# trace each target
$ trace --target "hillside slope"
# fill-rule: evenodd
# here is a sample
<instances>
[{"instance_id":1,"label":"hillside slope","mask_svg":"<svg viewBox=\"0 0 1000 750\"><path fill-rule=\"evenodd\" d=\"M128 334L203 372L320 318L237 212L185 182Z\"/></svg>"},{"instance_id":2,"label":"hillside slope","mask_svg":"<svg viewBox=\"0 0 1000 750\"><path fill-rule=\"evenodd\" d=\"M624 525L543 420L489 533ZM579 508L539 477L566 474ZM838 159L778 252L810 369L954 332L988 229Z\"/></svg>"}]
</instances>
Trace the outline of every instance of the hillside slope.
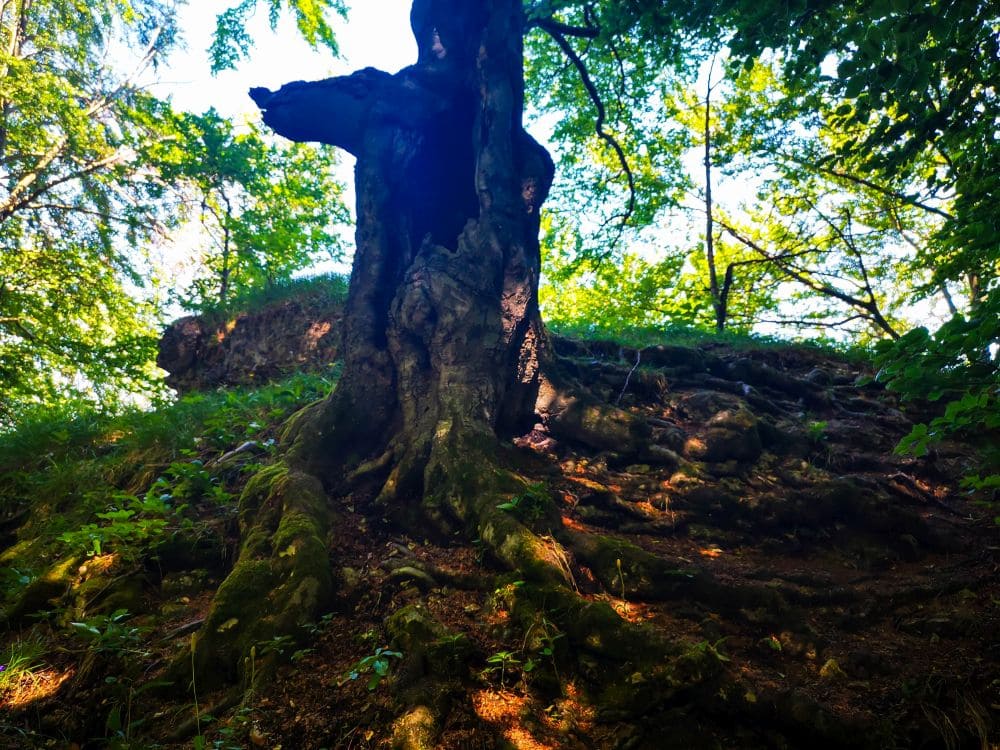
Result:
<instances>
[{"instance_id":1,"label":"hillside slope","mask_svg":"<svg viewBox=\"0 0 1000 750\"><path fill-rule=\"evenodd\" d=\"M990 747L998 741L996 718L1000 697L1000 544L991 517L957 487L973 456L968 446L950 445L921 460L893 455L893 448L915 419L871 381L866 367L811 349L657 345L638 351L615 343L556 340L566 371L603 397L645 419L651 439L638 454L621 455L611 434L601 447L556 440L539 427L510 441L503 460L528 482L503 508L539 531L585 605L533 589L483 554L476 540L416 539L385 521L373 505L371 487L331 500L335 518L328 544L338 580L327 617L298 633L279 634L252 647L235 682L165 688L156 682L183 657L238 546L240 493L247 479L279 453L280 425L289 414L330 387L333 377L304 376L256 390L194 394L156 413L109 422L40 426L0 448L0 561L9 654L0 682L0 738L11 747L275 747L609 748Z\"/></svg>"}]
</instances>

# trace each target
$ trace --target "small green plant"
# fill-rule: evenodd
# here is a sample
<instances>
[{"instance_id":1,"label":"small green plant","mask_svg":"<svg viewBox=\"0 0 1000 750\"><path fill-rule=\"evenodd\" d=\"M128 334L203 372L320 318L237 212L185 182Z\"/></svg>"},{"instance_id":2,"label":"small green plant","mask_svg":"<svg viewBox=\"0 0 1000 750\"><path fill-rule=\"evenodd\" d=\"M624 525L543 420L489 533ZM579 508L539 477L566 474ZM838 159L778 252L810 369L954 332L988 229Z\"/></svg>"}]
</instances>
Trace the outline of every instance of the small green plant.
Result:
<instances>
[{"instance_id":1,"label":"small green plant","mask_svg":"<svg viewBox=\"0 0 1000 750\"><path fill-rule=\"evenodd\" d=\"M552 622L543 617L540 622L533 624L526 633L524 641L523 650L532 649L532 655L525 660L523 668L525 673L531 673L537 668L539 663L536 658L545 660L550 663L557 678L559 673L556 664L556 644L563 636Z\"/></svg>"},{"instance_id":2,"label":"small green plant","mask_svg":"<svg viewBox=\"0 0 1000 750\"><path fill-rule=\"evenodd\" d=\"M212 475L200 459L189 461L175 461L168 466L163 475L154 482L146 496L147 500L157 499L164 503L191 502L206 501L221 505L231 501L234 497L222 485L218 477Z\"/></svg>"},{"instance_id":3,"label":"small green plant","mask_svg":"<svg viewBox=\"0 0 1000 750\"><path fill-rule=\"evenodd\" d=\"M259 652L261 656L266 656L272 654L282 656L294 646L296 642L293 636L287 635L279 635L258 644L260 648Z\"/></svg>"},{"instance_id":4,"label":"small green plant","mask_svg":"<svg viewBox=\"0 0 1000 750\"><path fill-rule=\"evenodd\" d=\"M728 656L721 652L720 648L725 642L727 638L722 638L713 643L708 641L701 641L690 645L686 651L686 655L692 657L699 659L707 656L720 662L730 662L731 660ZM767 645L773 648L772 644Z\"/></svg>"},{"instance_id":5,"label":"small green plant","mask_svg":"<svg viewBox=\"0 0 1000 750\"><path fill-rule=\"evenodd\" d=\"M528 484L524 491L514 496L509 500L496 506L500 510L512 513L520 518L530 520L539 520L544 516L547 508L551 503L551 498L543 482Z\"/></svg>"},{"instance_id":6,"label":"small green plant","mask_svg":"<svg viewBox=\"0 0 1000 750\"><path fill-rule=\"evenodd\" d=\"M111 705L105 721L105 732L106 746L111 750L136 750L147 745L138 743L135 738L137 731L147 722L146 715L136 715L133 711L137 698L144 693L161 689L172 684L163 680L143 681L137 685L134 679L126 675L110 675L103 679L109 695L103 703Z\"/></svg>"},{"instance_id":7,"label":"small green plant","mask_svg":"<svg viewBox=\"0 0 1000 750\"><path fill-rule=\"evenodd\" d=\"M245 750L249 744L247 738L251 724L251 717L252 709L246 705L236 710L235 714L227 723L220 726L214 731L216 736L210 740L205 735L199 735L194 738L194 750L204 750L208 747L212 750ZM204 713L202 717L207 724L216 719L210 715Z\"/></svg>"},{"instance_id":8,"label":"small green plant","mask_svg":"<svg viewBox=\"0 0 1000 750\"><path fill-rule=\"evenodd\" d=\"M258 644L261 647L260 652L261 656L265 656L273 654L283 658L287 652L291 652L289 658L295 664L313 651L311 648L294 649L297 643L294 637L290 635L279 635Z\"/></svg>"},{"instance_id":9,"label":"small green plant","mask_svg":"<svg viewBox=\"0 0 1000 750\"><path fill-rule=\"evenodd\" d=\"M828 422L824 420L816 420L809 423L807 429L807 436L810 441L814 443L821 443L827 439L826 430L828 426Z\"/></svg>"},{"instance_id":10,"label":"small green plant","mask_svg":"<svg viewBox=\"0 0 1000 750\"><path fill-rule=\"evenodd\" d=\"M71 622L70 626L83 638L88 642L90 648L100 653L123 654L141 654L140 645L149 628L127 624L131 616L127 609L119 609L109 615L97 615L80 622Z\"/></svg>"},{"instance_id":11,"label":"small green plant","mask_svg":"<svg viewBox=\"0 0 1000 750\"><path fill-rule=\"evenodd\" d=\"M304 627L310 636L314 638L318 636L328 629L334 617L334 613L329 613L322 616L318 622L309 623Z\"/></svg>"},{"instance_id":12,"label":"small green plant","mask_svg":"<svg viewBox=\"0 0 1000 750\"><path fill-rule=\"evenodd\" d=\"M31 583L35 578L33 574L25 568L5 567L0 567L0 596L15 592L21 591Z\"/></svg>"},{"instance_id":13,"label":"small green plant","mask_svg":"<svg viewBox=\"0 0 1000 750\"><path fill-rule=\"evenodd\" d=\"M498 651L487 658L486 661L488 665L482 672L484 676L500 672L500 684L501 688L505 688L505 678L507 671L521 664L515 653L511 651Z\"/></svg>"},{"instance_id":14,"label":"small green plant","mask_svg":"<svg viewBox=\"0 0 1000 750\"><path fill-rule=\"evenodd\" d=\"M358 679L361 675L371 673L367 686L368 691L374 691L387 676L390 670L391 659L402 659L401 652L391 650L387 648L379 647L371 654L362 658L355 663L341 684Z\"/></svg>"}]
</instances>

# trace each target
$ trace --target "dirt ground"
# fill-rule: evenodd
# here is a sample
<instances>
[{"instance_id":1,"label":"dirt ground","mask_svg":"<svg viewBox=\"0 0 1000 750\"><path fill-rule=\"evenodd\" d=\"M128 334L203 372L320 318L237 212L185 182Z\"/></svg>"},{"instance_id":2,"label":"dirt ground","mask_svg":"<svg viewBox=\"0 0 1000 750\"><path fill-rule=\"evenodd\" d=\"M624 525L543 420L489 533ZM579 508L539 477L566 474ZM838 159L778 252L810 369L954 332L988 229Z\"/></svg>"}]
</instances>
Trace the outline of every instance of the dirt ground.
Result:
<instances>
[{"instance_id":1,"label":"dirt ground","mask_svg":"<svg viewBox=\"0 0 1000 750\"><path fill-rule=\"evenodd\" d=\"M892 450L921 413L906 413L857 366L809 350L649 349L640 357L615 345L560 342L561 355L600 395L647 420L655 449L639 459L557 441L540 427L512 441L509 460L533 490L512 500L510 511L553 527L542 530L564 560L568 579L587 601L606 603L620 619L681 648L700 673L660 679L640 655L614 665L567 637L558 611L537 617L527 629L514 612L521 582L486 556L473 539L437 544L386 524L364 491L336 500L341 512L329 551L339 583L328 614L304 637L263 643L248 655L240 688L208 692L156 686L157 677L198 628L225 567L171 574L144 591L147 608L139 668L124 669L122 653L63 653L36 685L6 693L0 738L9 747L387 748L414 700L410 687L435 669L426 653L416 662L389 623L403 609L434 623L436 641L457 644L458 663L428 698L442 716L433 748L795 748L808 747L997 748L1000 704L1000 535L990 513L960 489L959 479L972 459L969 446L946 445L924 458L897 456ZM591 541L596 538L640 552L600 573ZM656 578L656 559L688 573L689 582L668 590Z\"/></svg>"}]
</instances>

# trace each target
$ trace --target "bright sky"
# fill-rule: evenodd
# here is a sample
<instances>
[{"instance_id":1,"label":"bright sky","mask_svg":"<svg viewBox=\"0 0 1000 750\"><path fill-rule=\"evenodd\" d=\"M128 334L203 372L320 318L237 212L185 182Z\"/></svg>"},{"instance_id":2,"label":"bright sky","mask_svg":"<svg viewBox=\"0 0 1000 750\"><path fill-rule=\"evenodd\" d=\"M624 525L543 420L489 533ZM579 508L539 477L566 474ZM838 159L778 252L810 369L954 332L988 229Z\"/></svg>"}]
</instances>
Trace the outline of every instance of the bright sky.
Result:
<instances>
[{"instance_id":1,"label":"bright sky","mask_svg":"<svg viewBox=\"0 0 1000 750\"><path fill-rule=\"evenodd\" d=\"M313 52L299 36L290 17L283 17L275 33L268 26L266 8L260 7L249 30L255 43L251 58L234 70L212 77L207 54L217 15L234 4L232 0L196 0L182 9L179 25L184 34L187 49L175 53L158 75L160 82L152 88L155 94L170 96L176 108L200 113L213 106L223 115L237 118L246 114L256 116L256 108L246 93L251 86L265 86L274 90L289 81L319 79L371 66L392 72L416 61L416 48L409 27L410 0L352 0L348 23L337 20L338 41L341 47L341 59L335 59L328 51Z\"/></svg>"}]
</instances>

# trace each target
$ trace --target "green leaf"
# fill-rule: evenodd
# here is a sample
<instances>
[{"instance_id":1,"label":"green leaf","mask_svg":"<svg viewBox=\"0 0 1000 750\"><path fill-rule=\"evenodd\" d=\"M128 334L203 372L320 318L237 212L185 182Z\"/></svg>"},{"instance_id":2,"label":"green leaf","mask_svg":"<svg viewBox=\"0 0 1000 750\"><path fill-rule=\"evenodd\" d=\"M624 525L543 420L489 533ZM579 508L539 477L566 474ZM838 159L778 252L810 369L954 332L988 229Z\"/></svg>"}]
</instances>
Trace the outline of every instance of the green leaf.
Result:
<instances>
[{"instance_id":1,"label":"green leaf","mask_svg":"<svg viewBox=\"0 0 1000 750\"><path fill-rule=\"evenodd\" d=\"M101 631L93 625L83 622L71 622L70 626L76 630L80 634L88 637L97 638L101 637Z\"/></svg>"}]
</instances>

